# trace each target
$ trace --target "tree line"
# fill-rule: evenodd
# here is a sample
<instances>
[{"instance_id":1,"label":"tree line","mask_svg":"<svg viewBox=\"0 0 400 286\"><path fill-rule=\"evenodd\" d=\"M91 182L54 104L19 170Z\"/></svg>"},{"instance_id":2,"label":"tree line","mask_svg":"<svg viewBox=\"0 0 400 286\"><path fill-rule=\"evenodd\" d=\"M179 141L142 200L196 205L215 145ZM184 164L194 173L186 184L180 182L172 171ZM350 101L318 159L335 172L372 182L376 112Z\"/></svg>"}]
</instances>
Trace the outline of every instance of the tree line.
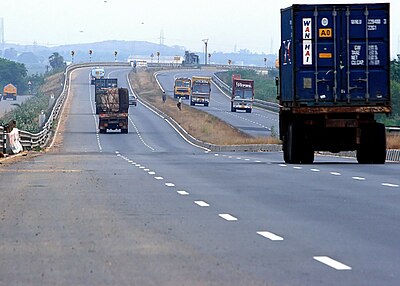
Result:
<instances>
[{"instance_id":1,"label":"tree line","mask_svg":"<svg viewBox=\"0 0 400 286\"><path fill-rule=\"evenodd\" d=\"M28 72L24 64L2 58L0 58L0 92L2 94L4 86L10 83L17 87L18 91L18 94L28 94L30 90L32 94L36 93L38 88L43 84L45 75L38 74L28 75ZM52 69L50 72L51 74L65 69L66 64L62 56L57 53L53 53L49 58L49 63Z\"/></svg>"}]
</instances>

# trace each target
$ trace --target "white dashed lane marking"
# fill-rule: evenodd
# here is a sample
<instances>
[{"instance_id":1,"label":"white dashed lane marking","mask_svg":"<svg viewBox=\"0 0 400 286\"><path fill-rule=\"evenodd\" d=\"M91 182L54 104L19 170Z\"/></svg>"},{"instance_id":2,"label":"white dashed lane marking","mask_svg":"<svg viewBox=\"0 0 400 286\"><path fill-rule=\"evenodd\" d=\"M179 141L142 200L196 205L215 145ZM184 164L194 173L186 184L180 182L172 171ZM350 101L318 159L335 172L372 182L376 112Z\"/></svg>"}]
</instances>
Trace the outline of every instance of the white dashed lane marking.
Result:
<instances>
[{"instance_id":1,"label":"white dashed lane marking","mask_svg":"<svg viewBox=\"0 0 400 286\"><path fill-rule=\"evenodd\" d=\"M400 186L396 184L387 183L383 183L381 184L382 186L391 187L397 188Z\"/></svg>"},{"instance_id":2,"label":"white dashed lane marking","mask_svg":"<svg viewBox=\"0 0 400 286\"><path fill-rule=\"evenodd\" d=\"M337 270L349 270L353 269L351 267L333 259L327 256L315 256L314 259L320 262Z\"/></svg>"},{"instance_id":3,"label":"white dashed lane marking","mask_svg":"<svg viewBox=\"0 0 400 286\"><path fill-rule=\"evenodd\" d=\"M273 241L283 241L284 239L284 238L277 235L273 233L266 231L259 231L256 233L264 237Z\"/></svg>"},{"instance_id":4,"label":"white dashed lane marking","mask_svg":"<svg viewBox=\"0 0 400 286\"><path fill-rule=\"evenodd\" d=\"M219 214L220 217L228 221L236 221L239 220L235 217L229 214Z\"/></svg>"},{"instance_id":5,"label":"white dashed lane marking","mask_svg":"<svg viewBox=\"0 0 400 286\"><path fill-rule=\"evenodd\" d=\"M309 169L313 172L320 172L320 170L318 169Z\"/></svg>"},{"instance_id":6,"label":"white dashed lane marking","mask_svg":"<svg viewBox=\"0 0 400 286\"><path fill-rule=\"evenodd\" d=\"M149 175L155 175L156 173L152 171L148 172Z\"/></svg>"},{"instance_id":7,"label":"white dashed lane marking","mask_svg":"<svg viewBox=\"0 0 400 286\"><path fill-rule=\"evenodd\" d=\"M157 180L163 180L163 177L153 177Z\"/></svg>"},{"instance_id":8,"label":"white dashed lane marking","mask_svg":"<svg viewBox=\"0 0 400 286\"><path fill-rule=\"evenodd\" d=\"M201 207L208 207L211 206L207 203L203 201L194 201L194 203Z\"/></svg>"},{"instance_id":9,"label":"white dashed lane marking","mask_svg":"<svg viewBox=\"0 0 400 286\"><path fill-rule=\"evenodd\" d=\"M360 181L362 181L367 180L363 177L359 177L355 176L357 177L352 177L352 179Z\"/></svg>"},{"instance_id":10,"label":"white dashed lane marking","mask_svg":"<svg viewBox=\"0 0 400 286\"><path fill-rule=\"evenodd\" d=\"M166 183L164 184L168 187L173 187L176 185L172 183Z\"/></svg>"},{"instance_id":11,"label":"white dashed lane marking","mask_svg":"<svg viewBox=\"0 0 400 286\"><path fill-rule=\"evenodd\" d=\"M177 193L184 196L185 195L189 195L189 193L185 191L177 191Z\"/></svg>"},{"instance_id":12,"label":"white dashed lane marking","mask_svg":"<svg viewBox=\"0 0 400 286\"><path fill-rule=\"evenodd\" d=\"M335 176L339 176L342 174L338 172L330 172L330 174Z\"/></svg>"}]
</instances>

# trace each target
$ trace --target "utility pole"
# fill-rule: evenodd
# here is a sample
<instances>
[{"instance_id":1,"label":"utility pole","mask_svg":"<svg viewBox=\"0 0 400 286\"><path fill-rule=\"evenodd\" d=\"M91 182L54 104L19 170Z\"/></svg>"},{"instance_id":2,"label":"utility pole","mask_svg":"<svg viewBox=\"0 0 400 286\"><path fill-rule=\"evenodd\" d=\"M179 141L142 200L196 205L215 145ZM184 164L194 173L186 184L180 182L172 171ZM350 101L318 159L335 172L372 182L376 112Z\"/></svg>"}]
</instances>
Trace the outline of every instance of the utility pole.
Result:
<instances>
[{"instance_id":1,"label":"utility pole","mask_svg":"<svg viewBox=\"0 0 400 286\"><path fill-rule=\"evenodd\" d=\"M205 46L205 52L204 56L205 60L205 65L207 65L207 59L208 51L207 53L208 40L210 39L203 39L202 41L204 42Z\"/></svg>"}]
</instances>

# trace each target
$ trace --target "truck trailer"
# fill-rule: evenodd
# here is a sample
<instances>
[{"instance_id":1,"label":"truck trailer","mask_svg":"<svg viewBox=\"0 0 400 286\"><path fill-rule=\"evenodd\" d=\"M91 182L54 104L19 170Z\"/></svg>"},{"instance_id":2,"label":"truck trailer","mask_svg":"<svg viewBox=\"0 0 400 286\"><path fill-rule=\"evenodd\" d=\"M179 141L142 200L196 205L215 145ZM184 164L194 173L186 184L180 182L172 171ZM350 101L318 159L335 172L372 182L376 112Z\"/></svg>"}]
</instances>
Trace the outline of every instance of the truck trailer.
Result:
<instances>
[{"instance_id":1,"label":"truck trailer","mask_svg":"<svg viewBox=\"0 0 400 286\"><path fill-rule=\"evenodd\" d=\"M386 157L386 142L385 125L376 121L376 114L391 114L389 34L389 3L380 4L354 4L294 5L281 10L281 44L279 56L279 80L277 80L279 91L278 97L280 105L280 138L283 143L283 151L284 161L288 163L313 163L315 151L328 151L332 152L349 151L356 151L356 156L359 163L384 164Z\"/></svg>"},{"instance_id":2,"label":"truck trailer","mask_svg":"<svg viewBox=\"0 0 400 286\"><path fill-rule=\"evenodd\" d=\"M232 77L232 83L231 106L231 112L235 112L238 110L245 110L247 113L251 113L254 100L254 80L243 79L235 77Z\"/></svg>"},{"instance_id":3,"label":"truck trailer","mask_svg":"<svg viewBox=\"0 0 400 286\"><path fill-rule=\"evenodd\" d=\"M210 101L211 91L211 78L209 77L205 77L193 76L191 80L191 88L190 101L190 105L193 106L196 104L203 104L204 106L208 106Z\"/></svg>"},{"instance_id":4,"label":"truck trailer","mask_svg":"<svg viewBox=\"0 0 400 286\"><path fill-rule=\"evenodd\" d=\"M98 93L99 107L99 133L106 133L108 129L117 130L121 130L121 133L128 133L128 120L129 98L129 93L128 89L124 88L101 88Z\"/></svg>"},{"instance_id":5,"label":"truck trailer","mask_svg":"<svg viewBox=\"0 0 400 286\"><path fill-rule=\"evenodd\" d=\"M118 84L118 82L117 78L103 78L99 79L95 79L94 83L95 91L95 98L96 114L99 114L100 103L99 99L98 99L101 93L102 93L101 90L107 88L117 88Z\"/></svg>"}]
</instances>

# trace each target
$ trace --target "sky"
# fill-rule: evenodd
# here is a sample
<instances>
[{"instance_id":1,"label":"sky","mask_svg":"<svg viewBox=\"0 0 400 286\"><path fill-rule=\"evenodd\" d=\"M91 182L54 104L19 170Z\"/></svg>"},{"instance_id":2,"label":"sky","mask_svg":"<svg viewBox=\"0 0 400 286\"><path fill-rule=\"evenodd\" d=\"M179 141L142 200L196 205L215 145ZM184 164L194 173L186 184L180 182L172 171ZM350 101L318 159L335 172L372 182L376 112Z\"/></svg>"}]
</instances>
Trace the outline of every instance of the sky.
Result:
<instances>
[{"instance_id":1,"label":"sky","mask_svg":"<svg viewBox=\"0 0 400 286\"><path fill-rule=\"evenodd\" d=\"M4 36L5 42L24 44L36 44L50 46L67 44L88 43L108 40L145 41L159 43L162 37L164 45L173 46L182 46L191 51L202 51L204 47L203 39L208 39L208 52L232 52L246 49L252 52L263 53L277 53L280 40L280 9L285 8L293 4L325 4L333 1L307 0L300 1L274 0L203 0L199 1L187 0L167 0L163 1L155 0L0 0L0 18L4 18ZM400 11L400 0L381 1L377 0L351 1L334 0L335 3L380 3L387 2L391 3L391 52L393 57L400 52L400 17L396 17L394 11Z\"/></svg>"}]
</instances>

